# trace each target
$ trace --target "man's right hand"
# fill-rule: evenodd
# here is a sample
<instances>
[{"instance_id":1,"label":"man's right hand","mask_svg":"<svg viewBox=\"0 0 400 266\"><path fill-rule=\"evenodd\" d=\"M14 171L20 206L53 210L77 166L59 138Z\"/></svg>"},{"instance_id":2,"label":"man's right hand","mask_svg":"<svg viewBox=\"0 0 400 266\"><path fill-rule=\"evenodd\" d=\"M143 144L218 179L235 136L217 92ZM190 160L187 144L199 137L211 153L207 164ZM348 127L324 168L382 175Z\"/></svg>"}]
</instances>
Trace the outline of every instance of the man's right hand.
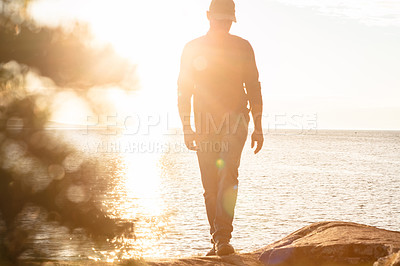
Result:
<instances>
[{"instance_id":1,"label":"man's right hand","mask_svg":"<svg viewBox=\"0 0 400 266\"><path fill-rule=\"evenodd\" d=\"M184 131L184 140L186 147L190 150L197 151L198 149L198 147L196 141L196 133L192 130L186 130L188 131Z\"/></svg>"}]
</instances>

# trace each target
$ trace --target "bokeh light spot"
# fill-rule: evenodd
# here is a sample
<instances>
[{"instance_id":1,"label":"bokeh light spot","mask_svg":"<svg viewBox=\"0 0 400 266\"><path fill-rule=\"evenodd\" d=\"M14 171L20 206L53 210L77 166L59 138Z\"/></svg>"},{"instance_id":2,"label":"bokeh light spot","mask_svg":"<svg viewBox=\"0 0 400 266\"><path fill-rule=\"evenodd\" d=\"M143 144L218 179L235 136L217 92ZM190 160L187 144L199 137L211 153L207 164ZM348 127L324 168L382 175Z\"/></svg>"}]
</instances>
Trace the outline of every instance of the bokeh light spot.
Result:
<instances>
[{"instance_id":1,"label":"bokeh light spot","mask_svg":"<svg viewBox=\"0 0 400 266\"><path fill-rule=\"evenodd\" d=\"M36 147L34 148L42 148L46 145L47 141L45 136L43 132L42 131L38 131L33 134L32 135L30 138L30 143Z\"/></svg>"},{"instance_id":2,"label":"bokeh light spot","mask_svg":"<svg viewBox=\"0 0 400 266\"><path fill-rule=\"evenodd\" d=\"M59 180L63 179L65 175L65 171L63 166L57 164L53 164L48 167L48 171L49 175L52 179Z\"/></svg>"},{"instance_id":3,"label":"bokeh light spot","mask_svg":"<svg viewBox=\"0 0 400 266\"><path fill-rule=\"evenodd\" d=\"M16 160L20 158L25 154L26 150L26 146L22 145L22 143L19 143L15 141L7 141L2 146L5 157L6 157L12 160Z\"/></svg>"},{"instance_id":4,"label":"bokeh light spot","mask_svg":"<svg viewBox=\"0 0 400 266\"><path fill-rule=\"evenodd\" d=\"M79 154L71 153L64 159L63 164L64 168L66 172L74 172L78 170L83 162L83 158Z\"/></svg>"},{"instance_id":5,"label":"bokeh light spot","mask_svg":"<svg viewBox=\"0 0 400 266\"><path fill-rule=\"evenodd\" d=\"M233 217L234 215L234 208L236 201L237 195L237 191L236 189L232 189L233 187L229 189L228 189L224 192L223 199L223 205L224 209L229 215Z\"/></svg>"},{"instance_id":6,"label":"bokeh light spot","mask_svg":"<svg viewBox=\"0 0 400 266\"><path fill-rule=\"evenodd\" d=\"M76 203L80 203L86 201L87 197L87 195L84 188L82 186L78 185L72 185L68 188L67 193L67 198L72 202Z\"/></svg>"},{"instance_id":7,"label":"bokeh light spot","mask_svg":"<svg viewBox=\"0 0 400 266\"><path fill-rule=\"evenodd\" d=\"M223 169L225 166L225 161L223 159L219 159L216 161L216 165L218 169Z\"/></svg>"},{"instance_id":8,"label":"bokeh light spot","mask_svg":"<svg viewBox=\"0 0 400 266\"><path fill-rule=\"evenodd\" d=\"M20 131L22 130L24 126L24 120L18 117L12 117L7 120L7 129L11 131Z\"/></svg>"}]
</instances>

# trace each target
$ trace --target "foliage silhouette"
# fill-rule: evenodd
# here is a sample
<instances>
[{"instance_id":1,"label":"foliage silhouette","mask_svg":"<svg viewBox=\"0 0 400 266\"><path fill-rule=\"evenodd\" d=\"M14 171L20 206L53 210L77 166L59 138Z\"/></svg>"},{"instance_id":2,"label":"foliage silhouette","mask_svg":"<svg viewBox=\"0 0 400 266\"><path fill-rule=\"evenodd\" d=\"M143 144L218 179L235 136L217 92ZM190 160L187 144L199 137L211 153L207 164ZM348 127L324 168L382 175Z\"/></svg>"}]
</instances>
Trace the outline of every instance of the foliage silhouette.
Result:
<instances>
[{"instance_id":1,"label":"foliage silhouette","mask_svg":"<svg viewBox=\"0 0 400 266\"><path fill-rule=\"evenodd\" d=\"M0 263L3 256L14 263L25 250L30 248L30 241L35 233L31 226L22 226L21 216L27 208L36 208L37 212L31 222L38 223L45 221L53 221L57 224L71 229L82 228L93 238L109 239L114 237L132 233L132 224L110 218L100 205L92 191L93 184L97 182L96 163L85 157L64 141L63 137L45 129L51 115L50 104L55 95L66 87L72 88L96 110L100 110L95 101L87 96L87 91L92 87L114 85L130 89L136 88L135 74L135 66L119 56L108 46L95 49L87 44L91 37L86 25L76 24L69 32L62 28L39 27L27 16L25 11L30 1L24 0L11 1L1 0L0 5L0 224ZM51 88L31 89L27 78L30 73L38 73L53 80L56 85Z\"/></svg>"},{"instance_id":2,"label":"foliage silhouette","mask_svg":"<svg viewBox=\"0 0 400 266\"><path fill-rule=\"evenodd\" d=\"M113 238L124 233L130 233L132 225L109 218L99 205L91 193L91 187L96 181L96 165L81 157L80 154L55 134L45 129L50 113L47 108L43 108L40 94L29 94L24 86L24 71L9 73L18 66L15 62L2 65L0 69L0 86L2 94L2 101L0 112L0 216L5 222L6 231L3 237L3 249L11 260L16 260L21 253L28 247L25 240L34 232L18 226L18 216L27 205L40 206L46 213L47 220L51 220L70 228L84 228L88 234L97 237Z\"/></svg>"},{"instance_id":3,"label":"foliage silhouette","mask_svg":"<svg viewBox=\"0 0 400 266\"><path fill-rule=\"evenodd\" d=\"M56 28L37 26L24 11L30 1L21 1L11 2L3 0L3 11L0 15L0 62L8 62L13 60L37 70L44 76L51 78L58 86L85 89L98 85L113 84L130 89L135 89L135 66L117 54L110 45L94 47L90 43L93 38L87 25L76 22L68 30L60 26Z\"/></svg>"}]
</instances>

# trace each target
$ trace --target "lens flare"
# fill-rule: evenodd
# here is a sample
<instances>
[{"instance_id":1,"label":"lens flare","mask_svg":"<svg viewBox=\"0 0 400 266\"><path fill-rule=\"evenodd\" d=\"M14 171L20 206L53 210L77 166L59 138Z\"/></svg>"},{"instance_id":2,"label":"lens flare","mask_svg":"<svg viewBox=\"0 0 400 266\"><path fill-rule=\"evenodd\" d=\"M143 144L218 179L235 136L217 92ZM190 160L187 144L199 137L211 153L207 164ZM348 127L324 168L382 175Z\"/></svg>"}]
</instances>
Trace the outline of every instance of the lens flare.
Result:
<instances>
[{"instance_id":1,"label":"lens flare","mask_svg":"<svg viewBox=\"0 0 400 266\"><path fill-rule=\"evenodd\" d=\"M218 169L223 169L225 166L225 161L223 159L219 159L216 161L216 165Z\"/></svg>"}]
</instances>

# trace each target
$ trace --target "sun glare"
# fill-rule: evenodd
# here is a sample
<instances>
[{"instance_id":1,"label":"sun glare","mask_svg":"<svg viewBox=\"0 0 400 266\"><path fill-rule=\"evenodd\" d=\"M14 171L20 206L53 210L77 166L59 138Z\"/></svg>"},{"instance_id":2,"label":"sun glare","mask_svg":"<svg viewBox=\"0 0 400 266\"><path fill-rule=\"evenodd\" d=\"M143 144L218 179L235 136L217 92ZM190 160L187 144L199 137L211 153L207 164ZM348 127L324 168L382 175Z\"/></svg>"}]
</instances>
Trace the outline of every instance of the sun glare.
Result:
<instances>
[{"instance_id":1,"label":"sun glare","mask_svg":"<svg viewBox=\"0 0 400 266\"><path fill-rule=\"evenodd\" d=\"M56 121L63 124L72 125L85 125L87 122L87 117L92 116L91 110L86 103L77 96L74 92L70 91L67 91L60 93L53 99L52 106L52 115L51 120Z\"/></svg>"},{"instance_id":2,"label":"sun glare","mask_svg":"<svg viewBox=\"0 0 400 266\"><path fill-rule=\"evenodd\" d=\"M162 208L161 210L160 186L160 177L159 168L156 166L159 159L159 154L155 153L148 153L137 155L132 154L123 157L127 166L126 173L126 185L128 196L139 201L135 203L140 207L135 209L143 215L157 216L161 214ZM130 208L129 213L136 208Z\"/></svg>"},{"instance_id":3,"label":"sun glare","mask_svg":"<svg viewBox=\"0 0 400 266\"><path fill-rule=\"evenodd\" d=\"M50 25L67 25L76 20L88 23L98 43L110 43L119 54L137 65L137 74L139 78L140 88L146 95L152 95L154 106L160 112L169 111L176 107L175 100L176 81L179 69L180 54L185 43L195 37L194 32L204 32L207 26L204 14L207 7L198 1L177 0L171 1L158 0L150 1L133 1L121 0L111 1L105 0L89 1L65 0L41 0L33 3L30 12L39 23ZM119 94L119 98L113 91L112 101L116 102L119 109L125 95ZM198 14L198 18L190 13ZM203 8L204 12L197 12ZM163 99L158 102L154 99ZM124 110L126 105L121 105Z\"/></svg>"},{"instance_id":4,"label":"sun glare","mask_svg":"<svg viewBox=\"0 0 400 266\"><path fill-rule=\"evenodd\" d=\"M154 94L160 98L165 99L174 94L176 79L178 73L180 53L185 42L177 31L180 27L181 23L181 19L173 14L176 9L176 2L170 1L116 1L112 3L113 8L110 8L109 1L98 1L96 4L95 12L90 12L85 19L87 19L96 37L101 41L111 43L117 52L128 59L132 62L138 65L138 74L140 81L140 87L147 92ZM165 107L165 103L161 105Z\"/></svg>"}]
</instances>

